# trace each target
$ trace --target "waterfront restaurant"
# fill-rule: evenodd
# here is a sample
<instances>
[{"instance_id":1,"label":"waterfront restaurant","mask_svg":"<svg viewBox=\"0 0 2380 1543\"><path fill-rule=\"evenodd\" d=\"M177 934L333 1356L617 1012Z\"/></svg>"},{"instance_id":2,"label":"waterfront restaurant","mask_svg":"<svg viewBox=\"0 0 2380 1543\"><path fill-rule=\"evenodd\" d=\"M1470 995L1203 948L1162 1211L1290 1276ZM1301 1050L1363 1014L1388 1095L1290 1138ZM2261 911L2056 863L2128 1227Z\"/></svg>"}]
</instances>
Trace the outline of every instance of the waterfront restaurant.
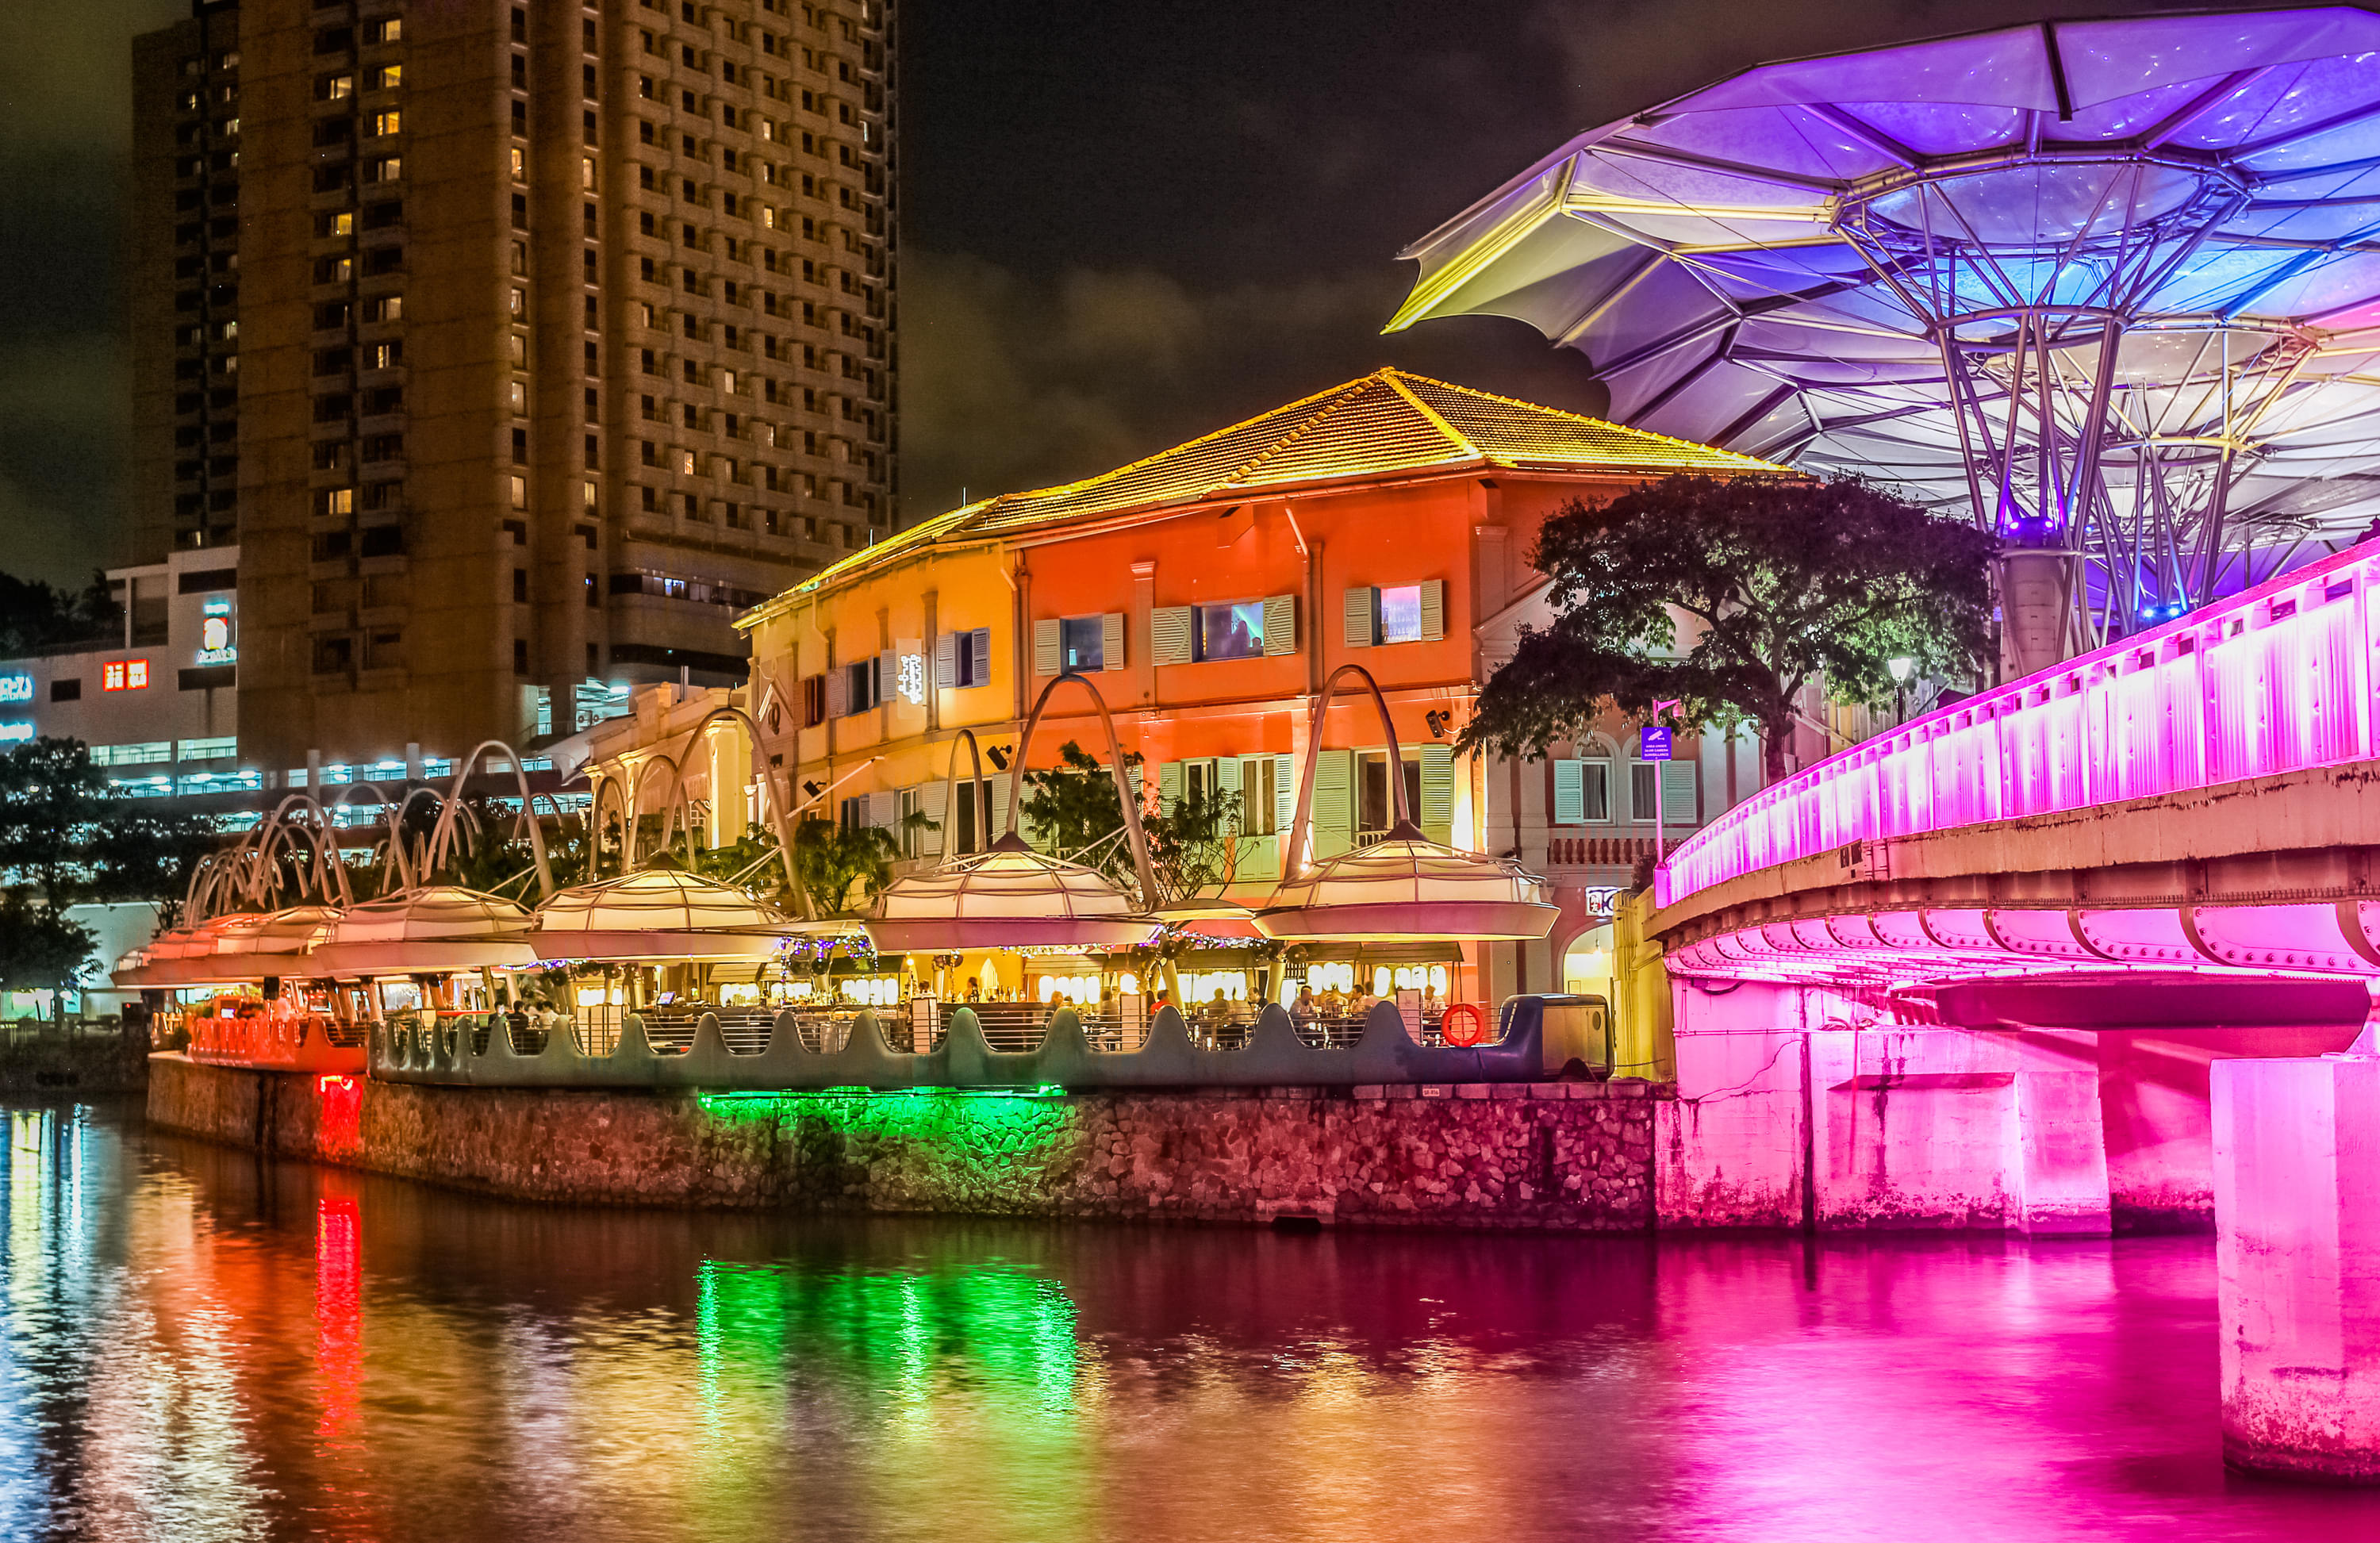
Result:
<instances>
[{"instance_id":1,"label":"waterfront restaurant","mask_svg":"<svg viewBox=\"0 0 2380 1543\"><path fill-rule=\"evenodd\" d=\"M1755 745L1682 735L1674 761L1644 763L1618 723L1544 760L1457 759L1451 750L1481 685L1510 653L1521 626L1548 623L1547 580L1528 565L1539 525L1570 501L1605 499L1670 472L1774 472L1741 456L1386 369L1109 472L1063 486L989 498L917 523L741 616L753 646L752 681L735 692L649 688L626 716L590 734L589 774L626 807L650 812L669 777L653 769L681 759L711 843L734 842L757 815L761 776L743 731L714 723L695 748L686 736L721 704L751 711L772 777L803 816L886 828L902 845L904 874L985 848L1003 829L1023 722L1048 682L1070 670L1095 682L1126 750L1145 757L1139 788L1151 811L1192 791L1238 794L1242 813L1221 897L1253 911L1280 882L1317 696L1342 665L1359 664L1378 681L1401 747L1393 768L1368 692L1335 699L1314 762L1309 862L1386 836L1398 778L1426 836L1547 876L1560 916L1544 942L1316 942L1268 954L1252 928L1174 966L1192 1008L1223 991L1238 1017L1300 983L1387 995L1402 988L1490 1005L1519 991L1609 990L1611 902L1652 854L1658 791L1672 844L1758 780ZM971 976L984 996L1113 995L1128 972L1146 999L1157 989L1123 958L1046 954L1015 960L941 952L880 961L895 990L954 994ZM1056 695L1029 751L1029 770L1053 766L1068 740L1105 759L1099 723L1082 692ZM980 784L961 734L969 730L987 757ZM959 796L945 794L956 754Z\"/></svg>"}]
</instances>

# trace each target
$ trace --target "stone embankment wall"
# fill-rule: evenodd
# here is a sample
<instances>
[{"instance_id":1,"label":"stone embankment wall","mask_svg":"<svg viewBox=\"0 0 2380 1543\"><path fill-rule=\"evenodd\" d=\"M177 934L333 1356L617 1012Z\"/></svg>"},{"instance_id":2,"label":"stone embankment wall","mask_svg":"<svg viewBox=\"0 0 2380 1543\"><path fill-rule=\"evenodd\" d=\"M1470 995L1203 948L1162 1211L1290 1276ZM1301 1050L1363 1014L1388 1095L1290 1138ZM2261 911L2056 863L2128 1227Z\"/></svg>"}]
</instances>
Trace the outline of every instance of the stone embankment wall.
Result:
<instances>
[{"instance_id":1,"label":"stone embankment wall","mask_svg":"<svg viewBox=\"0 0 2380 1543\"><path fill-rule=\"evenodd\" d=\"M239 1071L160 1055L152 1063L148 1110L153 1124L209 1139L520 1198L553 1202L1232 1221L1302 1216L1345 1223L1620 1230L1650 1226L1655 1089L1640 1082L1029 1095L810 1093L706 1095L451 1088Z\"/></svg>"}]
</instances>

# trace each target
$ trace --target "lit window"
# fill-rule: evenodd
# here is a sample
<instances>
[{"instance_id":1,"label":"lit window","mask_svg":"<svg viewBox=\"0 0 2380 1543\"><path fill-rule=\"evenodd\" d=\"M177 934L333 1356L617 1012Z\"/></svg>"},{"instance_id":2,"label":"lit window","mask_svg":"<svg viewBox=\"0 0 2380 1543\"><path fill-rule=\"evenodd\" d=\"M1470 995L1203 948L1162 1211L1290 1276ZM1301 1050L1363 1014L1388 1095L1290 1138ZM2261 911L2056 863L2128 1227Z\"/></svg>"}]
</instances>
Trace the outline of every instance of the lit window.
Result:
<instances>
[{"instance_id":1,"label":"lit window","mask_svg":"<svg viewBox=\"0 0 2380 1543\"><path fill-rule=\"evenodd\" d=\"M510 501L512 508L525 510L528 506L528 492L527 480L519 476L513 476L509 479Z\"/></svg>"},{"instance_id":2,"label":"lit window","mask_svg":"<svg viewBox=\"0 0 2380 1543\"><path fill-rule=\"evenodd\" d=\"M1264 606L1261 601L1196 607L1197 626L1197 660L1230 660L1260 657L1264 651Z\"/></svg>"},{"instance_id":3,"label":"lit window","mask_svg":"<svg viewBox=\"0 0 2380 1543\"><path fill-rule=\"evenodd\" d=\"M525 150L515 146L510 152L510 164L511 175L515 180L525 180Z\"/></svg>"},{"instance_id":4,"label":"lit window","mask_svg":"<svg viewBox=\"0 0 2380 1543\"><path fill-rule=\"evenodd\" d=\"M1421 589L1418 585L1398 587L1385 587L1378 589L1378 640L1382 645L1422 640Z\"/></svg>"},{"instance_id":5,"label":"lit window","mask_svg":"<svg viewBox=\"0 0 2380 1543\"><path fill-rule=\"evenodd\" d=\"M372 127L371 131L374 136L390 136L401 130L401 113L394 110L373 114L371 120Z\"/></svg>"},{"instance_id":6,"label":"lit window","mask_svg":"<svg viewBox=\"0 0 2380 1543\"><path fill-rule=\"evenodd\" d=\"M516 416L525 415L527 411L527 390L526 383L516 379L509 384L509 395L511 410Z\"/></svg>"},{"instance_id":7,"label":"lit window","mask_svg":"<svg viewBox=\"0 0 2380 1543\"><path fill-rule=\"evenodd\" d=\"M375 89L394 89L401 84L402 75L402 65L391 64L380 67L376 72L373 82Z\"/></svg>"},{"instance_id":8,"label":"lit window","mask_svg":"<svg viewBox=\"0 0 2380 1543\"><path fill-rule=\"evenodd\" d=\"M582 158L582 188L592 189L596 188L596 164L593 158Z\"/></svg>"},{"instance_id":9,"label":"lit window","mask_svg":"<svg viewBox=\"0 0 2380 1543\"><path fill-rule=\"evenodd\" d=\"M1078 673L1098 672L1103 669L1104 624L1101 615L1063 618L1061 623L1062 664L1066 671Z\"/></svg>"},{"instance_id":10,"label":"lit window","mask_svg":"<svg viewBox=\"0 0 2380 1543\"><path fill-rule=\"evenodd\" d=\"M326 99L336 100L345 99L354 93L354 77L346 75L329 77L324 82L323 95Z\"/></svg>"}]
</instances>

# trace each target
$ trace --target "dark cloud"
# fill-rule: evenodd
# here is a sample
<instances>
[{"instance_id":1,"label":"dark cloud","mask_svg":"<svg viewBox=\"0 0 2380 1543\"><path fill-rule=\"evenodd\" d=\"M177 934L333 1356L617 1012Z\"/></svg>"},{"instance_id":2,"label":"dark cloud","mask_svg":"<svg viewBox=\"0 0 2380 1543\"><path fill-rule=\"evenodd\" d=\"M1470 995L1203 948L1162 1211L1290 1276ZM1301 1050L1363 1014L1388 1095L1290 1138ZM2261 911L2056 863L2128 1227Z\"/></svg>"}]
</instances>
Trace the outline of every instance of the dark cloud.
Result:
<instances>
[{"instance_id":1,"label":"dark cloud","mask_svg":"<svg viewBox=\"0 0 2380 1543\"><path fill-rule=\"evenodd\" d=\"M0 4L0 268L9 278L0 288L0 569L79 584L95 565L129 560L123 497L128 344L122 320L119 258L128 169L130 39L188 14L187 0L6 0Z\"/></svg>"},{"instance_id":2,"label":"dark cloud","mask_svg":"<svg viewBox=\"0 0 2380 1543\"><path fill-rule=\"evenodd\" d=\"M1605 399L1581 359L1515 322L1461 318L1380 337L1411 279L1395 253L1579 130L1621 116L1766 60L2066 15L2149 8L2122 0L1746 4L1746 0L1495 0L1147 6L1078 0L988 7L957 0L907 0L904 14L903 504L909 517L952 506L960 497L1065 480L1109 468L1388 362L1576 410L1598 411Z\"/></svg>"},{"instance_id":3,"label":"dark cloud","mask_svg":"<svg viewBox=\"0 0 2380 1543\"><path fill-rule=\"evenodd\" d=\"M1602 402L1582 362L1512 322L1433 322L1392 339L1377 335L1408 283L1395 252L1573 133L1767 58L1868 45L2046 16L2144 8L2116 0L2058 5L1903 0L903 0L903 504L911 516L980 494L1095 472L1388 362L1586 411ZM121 559L125 358L118 282L131 36L188 13L186 0L0 0L0 568L78 580L92 561Z\"/></svg>"}]
</instances>

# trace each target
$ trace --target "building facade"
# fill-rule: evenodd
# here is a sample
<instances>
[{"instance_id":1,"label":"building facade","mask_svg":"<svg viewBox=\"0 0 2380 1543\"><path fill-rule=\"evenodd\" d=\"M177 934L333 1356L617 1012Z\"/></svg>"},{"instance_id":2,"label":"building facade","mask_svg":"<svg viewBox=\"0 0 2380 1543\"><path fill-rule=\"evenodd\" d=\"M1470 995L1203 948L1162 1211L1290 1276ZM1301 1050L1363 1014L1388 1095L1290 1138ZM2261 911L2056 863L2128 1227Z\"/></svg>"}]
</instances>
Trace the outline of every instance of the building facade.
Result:
<instances>
[{"instance_id":1,"label":"building facade","mask_svg":"<svg viewBox=\"0 0 2380 1543\"><path fill-rule=\"evenodd\" d=\"M170 473L141 482L183 548L238 540L246 626L244 760L265 768L385 759L411 743L450 757L490 736L517 742L569 733L642 680L739 680L746 667L733 614L890 531L894 484L895 88L892 16L885 1L492 0L250 0L199 6L192 20L137 44L143 273L160 280L140 359L143 443Z\"/></svg>"},{"instance_id":2,"label":"building facade","mask_svg":"<svg viewBox=\"0 0 2380 1543\"><path fill-rule=\"evenodd\" d=\"M0 747L41 737L81 739L119 792L128 796L200 795L239 790L261 783L255 772L242 771L237 756L240 620L237 547L175 551L161 564L109 570L106 576L122 609L122 634L103 643L0 662Z\"/></svg>"},{"instance_id":3,"label":"building facade","mask_svg":"<svg viewBox=\"0 0 2380 1543\"><path fill-rule=\"evenodd\" d=\"M1572 500L1606 498L1670 471L1774 472L1765 463L1386 370L1154 457L1072 486L995 498L928 521L782 594L740 620L754 638L753 679L738 699L754 711L771 772L803 813L898 830L912 864L978 848L1002 832L1014 772L1055 766L1068 740L1107 760L1101 728L1076 688L1060 690L1029 747L1017 743L1026 717L1062 670L1095 681L1126 750L1144 756L1143 796L1161 803L1194 790L1238 794L1242 815L1228 893L1259 903L1279 881L1299 796L1312 765L1310 857L1322 859L1387 832L1400 781L1425 833L1470 850L1510 855L1555 881L1563 922L1544 944L1488 946L1463 957L1464 993L1479 999L1597 983L1613 901L1654 851L1658 803L1671 841L1686 835L1736 787L1752 792L1757 754L1712 735L1682 739L1675 762L1644 762L1622 724L1530 762L1453 755L1480 686L1509 655L1521 626L1551 620L1530 554L1543 521ZM675 756L707 703L658 700L594 737L594 775L617 779L623 806L650 810L666 793L655 753ZM737 734L719 727L707 752L684 758L717 842L739 834L757 783ZM1395 735L1394 752L1367 691L1338 695L1310 743L1313 703L1342 665L1360 664L1379 686ZM958 799L945 796L962 729L985 746L989 818L962 754Z\"/></svg>"}]
</instances>

